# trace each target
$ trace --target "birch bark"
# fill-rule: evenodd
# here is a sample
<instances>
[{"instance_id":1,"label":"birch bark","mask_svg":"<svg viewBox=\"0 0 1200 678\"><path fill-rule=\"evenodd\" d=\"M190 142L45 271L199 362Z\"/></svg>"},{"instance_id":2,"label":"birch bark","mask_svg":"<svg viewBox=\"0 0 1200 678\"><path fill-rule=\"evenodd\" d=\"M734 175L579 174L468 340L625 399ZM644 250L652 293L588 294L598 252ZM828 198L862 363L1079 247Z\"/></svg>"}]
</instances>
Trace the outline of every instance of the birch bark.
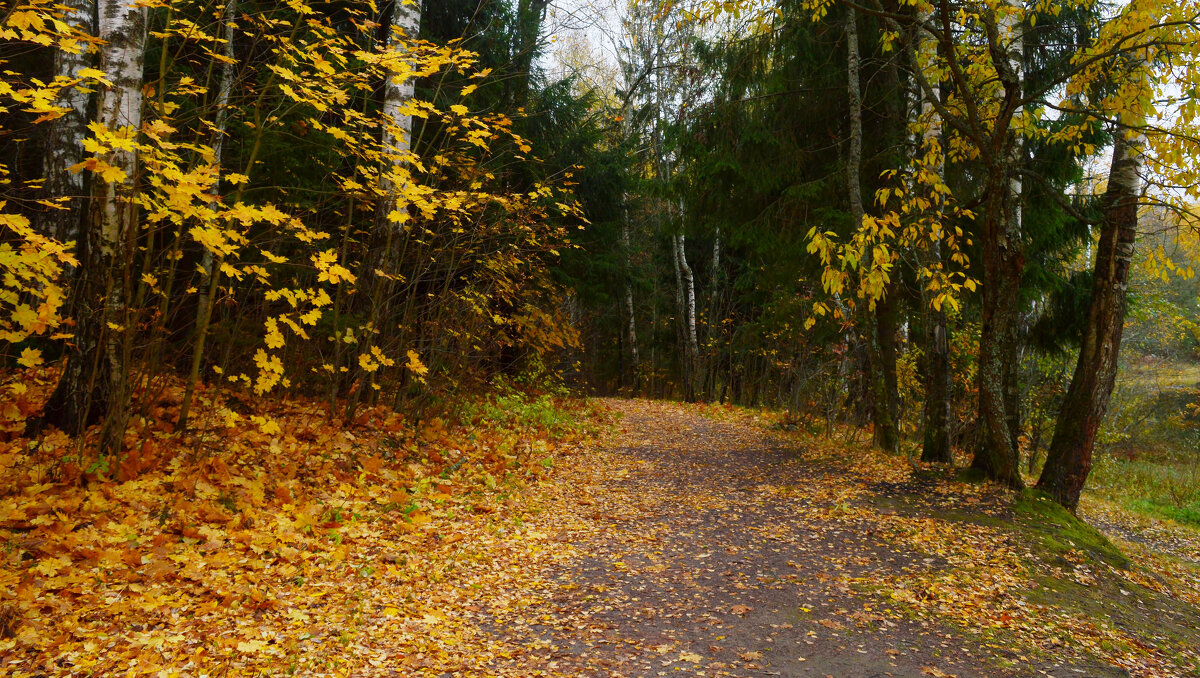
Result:
<instances>
[{"instance_id":1,"label":"birch bark","mask_svg":"<svg viewBox=\"0 0 1200 678\"><path fill-rule=\"evenodd\" d=\"M68 171L83 159L82 143L86 135L91 94L83 88L73 87L66 91L58 103L67 109L67 113L53 122L49 132L45 162L46 192L51 199L68 198L63 204L64 209L51 211L45 216L43 232L61 241L77 240L82 217L83 201L86 191L86 173ZM95 34L95 0L63 0L63 19L73 30L86 35ZM55 75L74 79L79 71L92 65L93 56L87 52L87 44L80 42L78 53L59 48L55 54Z\"/></svg>"},{"instance_id":2,"label":"birch bark","mask_svg":"<svg viewBox=\"0 0 1200 678\"><path fill-rule=\"evenodd\" d=\"M393 150L398 156L394 166L403 165L403 158L411 148L412 116L404 113L404 108L414 97L414 80L410 77L393 76L386 81L382 108L385 119L389 124L384 128L382 141L385 149ZM416 39L419 33L422 8L420 2L407 3L396 0L392 18L393 30L387 31L385 49L396 59L403 60L408 51L406 42L398 40L394 29L399 29L407 39ZM388 179L385 187L394 192L395 188Z\"/></svg>"},{"instance_id":3,"label":"birch bark","mask_svg":"<svg viewBox=\"0 0 1200 678\"><path fill-rule=\"evenodd\" d=\"M676 266L677 300L682 317L684 346L684 378L685 400L694 400L696 396L695 378L698 359L698 340L696 328L695 294L694 277L692 270L686 259L685 236L677 233L673 238L673 247Z\"/></svg>"},{"instance_id":4,"label":"birch bark","mask_svg":"<svg viewBox=\"0 0 1200 678\"><path fill-rule=\"evenodd\" d=\"M624 300L626 320L626 330L631 370L631 381L635 394L640 388L640 358L637 341L635 310L632 286L632 266L629 212L627 206L624 210L621 234L622 251L624 262Z\"/></svg>"},{"instance_id":5,"label":"birch bark","mask_svg":"<svg viewBox=\"0 0 1200 678\"><path fill-rule=\"evenodd\" d=\"M178 431L186 428L195 387L199 381L208 332L211 323L213 306L219 287L221 261L214 262L213 253L205 248L202 258L202 267L208 274L209 284L205 294L200 297L197 311L196 332L187 382L177 423ZM234 20L237 10L237 0L227 0L223 14L223 34L224 42L220 84L215 102L214 136L212 145L214 164L219 175L222 169L224 141L235 74L234 43Z\"/></svg>"},{"instance_id":6,"label":"birch bark","mask_svg":"<svg viewBox=\"0 0 1200 678\"><path fill-rule=\"evenodd\" d=\"M77 330L64 372L44 411L43 420L77 436L93 422L103 420L99 448L101 455L115 455L121 451L129 411L128 370L131 348L128 298L137 225L135 186L137 156L134 150L119 149L109 152L104 161L123 172L123 178L109 183L95 181L94 198L79 245L80 270L74 309ZM97 34L104 41L100 65L113 85L101 89L98 99L98 122L110 130L136 135L141 123L143 62L146 36L146 8L132 6L124 0L104 0L98 9Z\"/></svg>"}]
</instances>

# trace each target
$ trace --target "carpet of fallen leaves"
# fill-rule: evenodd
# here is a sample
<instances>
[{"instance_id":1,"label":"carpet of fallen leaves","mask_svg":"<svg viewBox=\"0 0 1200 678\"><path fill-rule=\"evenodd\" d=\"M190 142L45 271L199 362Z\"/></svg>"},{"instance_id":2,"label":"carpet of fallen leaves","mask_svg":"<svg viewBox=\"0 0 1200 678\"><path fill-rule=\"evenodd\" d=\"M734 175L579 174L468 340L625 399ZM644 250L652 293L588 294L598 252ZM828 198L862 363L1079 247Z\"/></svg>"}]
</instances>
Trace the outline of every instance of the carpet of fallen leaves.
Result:
<instances>
[{"instance_id":1,"label":"carpet of fallen leaves","mask_svg":"<svg viewBox=\"0 0 1200 678\"><path fill-rule=\"evenodd\" d=\"M854 675L1045 675L1181 676L1200 671L1198 645L1166 631L1198 617L1200 570L1187 541L1168 526L1139 527L1110 506L1087 505L1135 563L1129 570L1114 567L1073 549L1051 555L1013 521L1013 494L999 488L955 482L949 475L869 450L860 440L835 441L776 430L774 414L646 401L560 402L577 423L559 431L482 422L453 427L435 418L416 426L386 409L367 409L350 426L336 426L321 403L290 399L257 406L207 392L195 425L185 436L170 431L177 400L169 388L130 432L131 454L101 482L61 434L0 441L0 673L7 675L315 676ZM1126 604L1113 612L1037 594L1064 585L1089 598ZM1175 552L1138 536L1168 534ZM609 407L622 413L622 427L607 426ZM588 437L601 425L609 430L598 443Z\"/></svg>"},{"instance_id":2,"label":"carpet of fallen leaves","mask_svg":"<svg viewBox=\"0 0 1200 678\"><path fill-rule=\"evenodd\" d=\"M522 588L527 559L553 547L546 535L523 526L533 488L555 467L577 454L596 413L582 403L561 402L576 415L579 426L553 434L534 428L486 426L448 427L438 418L414 427L401 416L382 409L366 410L348 427L333 425L324 404L297 400L256 407L210 392L187 435L170 432L178 404L178 390L168 389L146 417L136 417L128 442L134 452L100 481L87 461L76 464L77 444L55 431L34 440L11 436L0 447L0 675L412 675L427 669L436 674L506 654L505 643L484 635L473 620L481 594Z\"/></svg>"}]
</instances>

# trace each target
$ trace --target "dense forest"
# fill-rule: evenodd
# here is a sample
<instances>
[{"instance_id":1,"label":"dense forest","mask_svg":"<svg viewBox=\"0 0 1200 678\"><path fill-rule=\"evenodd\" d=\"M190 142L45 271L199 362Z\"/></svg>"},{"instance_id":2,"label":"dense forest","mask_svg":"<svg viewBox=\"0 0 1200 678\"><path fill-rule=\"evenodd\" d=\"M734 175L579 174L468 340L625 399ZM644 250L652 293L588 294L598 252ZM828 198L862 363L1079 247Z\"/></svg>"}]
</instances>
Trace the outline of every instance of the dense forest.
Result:
<instances>
[{"instance_id":1,"label":"dense forest","mask_svg":"<svg viewBox=\"0 0 1200 678\"><path fill-rule=\"evenodd\" d=\"M415 3L108 3L18 3L6 11L5 353L11 366L58 365L57 385L46 401L10 408L11 422L80 436L98 424L90 449L101 464L126 450L131 413L143 414L182 378L175 427L186 429L198 387L226 384L253 397L287 389L328 400L330 415L353 421L359 406L385 401L404 412L445 406L498 375L555 373L594 391L786 407L798 424L868 423L884 450L919 439L923 461L951 461L954 447L970 451L973 469L1018 486L1023 455L1047 454L1038 484L1070 508L1078 502L1117 373L1139 231L1149 277L1192 277L1185 244L1192 216L1191 8L1130 5L863 6L829 3L715 5L636 2L618 9L619 35L587 30L551 47L547 2L479 3L462 1L423 8ZM1196 303L1186 300L1156 317L1164 324L1191 323ZM9 393L24 396L18 371Z\"/></svg>"},{"instance_id":2,"label":"dense forest","mask_svg":"<svg viewBox=\"0 0 1200 678\"><path fill-rule=\"evenodd\" d=\"M570 395L661 399L778 411L775 428L829 441L866 439L911 468L952 469L1011 491L1032 487L1074 515L1086 489L1148 514L1200 525L1200 291L1194 279L1200 194L1200 3L1147 1L622 0L607 6L546 0L13 0L0 7L0 395L0 494L29 497L50 486L93 488L181 470L222 446L222 436L251 435L273 456L319 436L293 430L296 407L330 426L384 431L418 448L456 425L481 426ZM543 476L552 464L506 451L472 477L494 490L506 462ZM404 485L394 503L420 515L419 491L454 495L433 476ZM418 463L446 478L473 465L443 451ZM26 510L14 508L5 529L32 530ZM0 599L0 638L13 631Z\"/></svg>"}]
</instances>

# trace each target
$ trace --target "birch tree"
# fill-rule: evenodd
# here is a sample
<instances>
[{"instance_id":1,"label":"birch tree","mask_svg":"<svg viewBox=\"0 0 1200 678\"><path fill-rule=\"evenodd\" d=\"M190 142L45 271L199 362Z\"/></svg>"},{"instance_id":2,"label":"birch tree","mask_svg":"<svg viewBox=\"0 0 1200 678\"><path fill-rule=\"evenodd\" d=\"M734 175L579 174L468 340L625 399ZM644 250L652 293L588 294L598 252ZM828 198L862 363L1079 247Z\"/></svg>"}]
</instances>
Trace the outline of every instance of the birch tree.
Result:
<instances>
[{"instance_id":1,"label":"birch tree","mask_svg":"<svg viewBox=\"0 0 1200 678\"><path fill-rule=\"evenodd\" d=\"M65 113L53 122L48 133L44 172L46 194L53 200L59 200L61 209L53 210L44 216L43 232L62 242L74 240L78 237L86 188L85 183L86 173L69 171L71 167L82 161L84 140L86 136L91 94L86 87L69 87L65 91L59 104L66 109ZM55 52L55 72L58 77L74 80L82 70L92 66L92 56L87 38L95 33L94 18L96 5L94 0L63 0L63 20L71 32L79 37L70 48L59 46Z\"/></svg>"},{"instance_id":2,"label":"birch tree","mask_svg":"<svg viewBox=\"0 0 1200 678\"><path fill-rule=\"evenodd\" d=\"M1084 334L1073 376L1057 420L1053 438L1037 486L1072 511L1076 508L1089 472L1096 439L1114 384L1124 323L1130 268L1136 235L1140 189L1139 173L1145 140L1133 115L1126 115L1116 133L1107 187L1103 200L1104 213L1095 260L1092 291Z\"/></svg>"},{"instance_id":3,"label":"birch tree","mask_svg":"<svg viewBox=\"0 0 1200 678\"><path fill-rule=\"evenodd\" d=\"M77 325L65 369L44 411L44 420L76 436L97 419L103 421L99 449L105 456L119 453L122 447L129 409L128 371L132 334L128 294L132 288L131 263L138 214L135 194L138 160L135 146L141 124L144 49L146 37L146 8L120 0L104 0L98 8L97 34L103 42L100 65L110 83L99 92L97 123L114 139L103 161L112 180L97 183L79 245L79 270L73 312Z\"/></svg>"},{"instance_id":4,"label":"birch tree","mask_svg":"<svg viewBox=\"0 0 1200 678\"><path fill-rule=\"evenodd\" d=\"M234 51L235 18L237 11L237 0L227 0L222 16L222 30L224 42L221 64L221 79L215 103L215 116L212 146L213 164L219 181L222 166L229 113L230 100L234 85L236 61ZM177 430L186 428L196 385L199 379L216 294L221 273L215 264L212 251L206 249L203 253L201 266L207 273L209 285L206 292L199 300L197 310L196 329L186 387L177 422ZM215 211L218 207L214 200L209 206Z\"/></svg>"}]
</instances>

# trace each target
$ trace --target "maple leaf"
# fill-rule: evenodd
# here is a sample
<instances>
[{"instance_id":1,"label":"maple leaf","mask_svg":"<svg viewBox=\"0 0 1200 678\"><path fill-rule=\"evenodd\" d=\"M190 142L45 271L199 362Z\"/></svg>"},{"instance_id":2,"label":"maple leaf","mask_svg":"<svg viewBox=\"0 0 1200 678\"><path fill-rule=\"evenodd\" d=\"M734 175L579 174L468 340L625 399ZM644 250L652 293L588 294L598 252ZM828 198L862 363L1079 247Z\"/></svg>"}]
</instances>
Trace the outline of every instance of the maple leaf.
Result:
<instances>
[{"instance_id":1,"label":"maple leaf","mask_svg":"<svg viewBox=\"0 0 1200 678\"><path fill-rule=\"evenodd\" d=\"M39 349L29 348L25 348L22 352L17 362L19 365L32 368L42 364L43 360L41 352Z\"/></svg>"},{"instance_id":2,"label":"maple leaf","mask_svg":"<svg viewBox=\"0 0 1200 678\"><path fill-rule=\"evenodd\" d=\"M53 558L48 558L40 560L37 565L32 568L32 571L37 572L45 576L50 577L54 576L60 571L70 566L72 561L68 556L58 556Z\"/></svg>"}]
</instances>

